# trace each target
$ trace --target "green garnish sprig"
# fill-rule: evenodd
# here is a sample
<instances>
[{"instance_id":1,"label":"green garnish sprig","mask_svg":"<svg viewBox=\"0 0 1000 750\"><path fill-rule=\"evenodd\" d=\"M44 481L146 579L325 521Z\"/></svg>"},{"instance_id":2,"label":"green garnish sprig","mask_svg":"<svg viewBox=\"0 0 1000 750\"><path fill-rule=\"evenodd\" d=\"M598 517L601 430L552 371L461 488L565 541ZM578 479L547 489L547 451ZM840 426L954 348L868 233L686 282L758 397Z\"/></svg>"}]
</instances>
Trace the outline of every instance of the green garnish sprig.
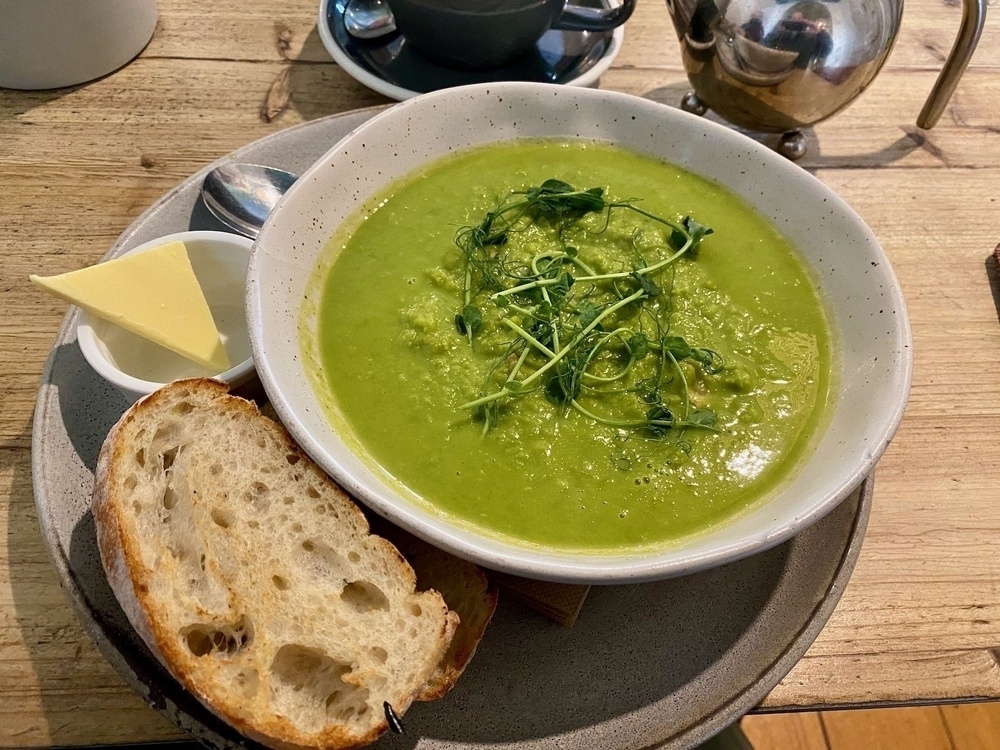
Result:
<instances>
[{"instance_id":1,"label":"green garnish sprig","mask_svg":"<svg viewBox=\"0 0 1000 750\"><path fill-rule=\"evenodd\" d=\"M672 308L669 289L661 288L667 271L683 256L696 257L701 239L713 231L689 217L678 223L643 210L632 201L608 201L601 187L579 190L561 180L550 179L535 187L511 193L477 224L461 228L454 239L464 259L463 307L455 317L456 330L473 345L484 324L484 305L494 304L502 314L499 323L514 335L507 349L488 371L481 397L462 405L482 418L485 431L498 424L502 404L541 389L550 401L566 411L572 409L600 424L643 433L652 439L662 439L671 432L693 427L717 431L715 412L693 406L682 362L688 362L708 373L718 373L724 364L715 350L691 346L681 337L669 333ZM602 232L610 226L612 211L631 211L667 228L661 245L640 252L633 237L633 267L601 274L581 259L568 237L584 216L604 214ZM525 262L510 261L506 247L513 234L523 231L534 223L554 229L555 242ZM634 393L641 408L632 420L601 415L582 399L620 392ZM680 386L680 405L675 407L662 391L675 377ZM640 362L652 363L650 377L629 379ZM609 373L605 353L615 353L622 366Z\"/></svg>"}]
</instances>

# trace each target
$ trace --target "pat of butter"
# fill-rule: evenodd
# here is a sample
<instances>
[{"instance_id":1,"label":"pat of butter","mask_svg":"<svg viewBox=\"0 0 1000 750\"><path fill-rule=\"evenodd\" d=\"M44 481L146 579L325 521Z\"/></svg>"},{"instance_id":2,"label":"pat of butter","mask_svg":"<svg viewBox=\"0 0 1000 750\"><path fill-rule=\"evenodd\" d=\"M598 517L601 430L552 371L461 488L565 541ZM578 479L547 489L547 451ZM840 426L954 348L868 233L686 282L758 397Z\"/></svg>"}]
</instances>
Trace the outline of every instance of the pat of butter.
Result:
<instances>
[{"instance_id":1,"label":"pat of butter","mask_svg":"<svg viewBox=\"0 0 1000 750\"><path fill-rule=\"evenodd\" d=\"M100 318L107 320L181 355L216 373L229 369L230 363L202 289L194 273L184 244L178 241L165 244L147 251L129 254L113 260L75 271L50 277L31 276L30 280L36 285Z\"/></svg>"}]
</instances>

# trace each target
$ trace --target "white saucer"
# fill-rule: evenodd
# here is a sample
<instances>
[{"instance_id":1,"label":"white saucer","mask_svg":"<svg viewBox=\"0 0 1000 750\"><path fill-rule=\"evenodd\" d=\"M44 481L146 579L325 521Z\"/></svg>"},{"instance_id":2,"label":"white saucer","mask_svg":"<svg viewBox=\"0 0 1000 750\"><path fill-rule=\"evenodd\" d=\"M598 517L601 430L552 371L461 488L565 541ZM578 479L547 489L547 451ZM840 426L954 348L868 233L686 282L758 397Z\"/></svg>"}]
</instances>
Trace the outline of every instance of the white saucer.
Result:
<instances>
[{"instance_id":1,"label":"white saucer","mask_svg":"<svg viewBox=\"0 0 1000 750\"><path fill-rule=\"evenodd\" d=\"M624 36L623 25L609 32L547 31L536 45L535 54L504 67L485 71L470 71L447 68L429 60L410 48L401 34L395 33L372 40L358 40L347 34L342 20L347 0L320 0L317 28L324 46L341 68L358 82L388 97L400 101L431 91L467 84L505 80L531 81L576 86L593 86L610 66L621 49ZM602 4L615 6L620 0L598 0Z\"/></svg>"}]
</instances>

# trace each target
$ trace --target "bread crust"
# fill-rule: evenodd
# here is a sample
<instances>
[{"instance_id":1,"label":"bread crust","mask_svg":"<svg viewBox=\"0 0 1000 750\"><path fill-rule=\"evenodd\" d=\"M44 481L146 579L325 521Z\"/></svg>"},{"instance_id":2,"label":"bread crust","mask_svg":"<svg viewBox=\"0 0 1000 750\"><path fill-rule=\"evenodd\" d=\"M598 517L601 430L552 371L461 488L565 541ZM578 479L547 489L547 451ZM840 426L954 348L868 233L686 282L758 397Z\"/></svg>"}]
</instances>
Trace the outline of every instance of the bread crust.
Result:
<instances>
[{"instance_id":1,"label":"bread crust","mask_svg":"<svg viewBox=\"0 0 1000 750\"><path fill-rule=\"evenodd\" d=\"M449 648L434 673L417 696L416 700L426 702L441 699L451 690L472 659L495 611L498 599L498 588L478 566L449 554L378 517L370 517L369 521L374 533L386 538L397 548L416 572L418 590L434 589L442 595L450 608L458 614L460 621Z\"/></svg>"},{"instance_id":2,"label":"bread crust","mask_svg":"<svg viewBox=\"0 0 1000 750\"><path fill-rule=\"evenodd\" d=\"M128 438L137 420L166 407L180 392L223 405L227 413L252 421L279 441L284 451L328 484L325 490L335 492L342 500L336 512L346 515L341 520L369 533L368 520L347 495L317 468L280 425L262 416L253 403L228 395L227 385L211 379L181 380L142 399L126 412L110 432L98 457L92 503L100 555L111 587L133 627L171 674L209 709L248 738L271 747L292 750L311 750L315 748L355 748L371 743L389 729L382 711L369 731L361 734L328 721L319 732L306 732L282 714L246 716L229 697L216 694L188 667L192 660L175 633L164 625L166 618L159 616L160 605L149 592L150 572L144 562L140 542L129 533L123 516L131 499L124 497L122 473L130 447ZM458 615L450 610L441 595L432 590L420 600L420 606L437 626L432 652L427 654L423 682L428 681L448 648L458 624ZM402 589L413 591L417 579L411 567L395 546L380 537L372 536L366 539L392 561L394 574L400 576ZM418 688L391 705L401 716L422 691ZM239 596L230 589L229 597Z\"/></svg>"},{"instance_id":3,"label":"bread crust","mask_svg":"<svg viewBox=\"0 0 1000 750\"><path fill-rule=\"evenodd\" d=\"M92 496L92 507L100 556L111 588L127 617L142 639L160 661L166 662L154 634L154 628L141 604L144 598L129 561L137 558L133 541L124 534L113 500L113 494L110 490L116 459L124 452L125 446L119 437L134 416L130 408L111 429L100 451L95 472L95 483Z\"/></svg>"}]
</instances>

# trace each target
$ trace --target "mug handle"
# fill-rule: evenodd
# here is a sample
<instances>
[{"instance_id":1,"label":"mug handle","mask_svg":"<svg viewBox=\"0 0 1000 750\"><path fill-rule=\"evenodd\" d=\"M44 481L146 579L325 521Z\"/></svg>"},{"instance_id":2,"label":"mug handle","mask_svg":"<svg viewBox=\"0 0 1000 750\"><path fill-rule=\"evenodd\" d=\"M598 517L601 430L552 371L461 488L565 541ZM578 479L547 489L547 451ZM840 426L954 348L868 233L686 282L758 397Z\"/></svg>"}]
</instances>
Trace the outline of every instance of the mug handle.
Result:
<instances>
[{"instance_id":1,"label":"mug handle","mask_svg":"<svg viewBox=\"0 0 1000 750\"><path fill-rule=\"evenodd\" d=\"M559 30L576 31L609 31L626 22L634 10L637 0L623 0L622 4L614 7L606 8L599 8L579 6L568 2L564 7L560 15L550 28Z\"/></svg>"}]
</instances>

